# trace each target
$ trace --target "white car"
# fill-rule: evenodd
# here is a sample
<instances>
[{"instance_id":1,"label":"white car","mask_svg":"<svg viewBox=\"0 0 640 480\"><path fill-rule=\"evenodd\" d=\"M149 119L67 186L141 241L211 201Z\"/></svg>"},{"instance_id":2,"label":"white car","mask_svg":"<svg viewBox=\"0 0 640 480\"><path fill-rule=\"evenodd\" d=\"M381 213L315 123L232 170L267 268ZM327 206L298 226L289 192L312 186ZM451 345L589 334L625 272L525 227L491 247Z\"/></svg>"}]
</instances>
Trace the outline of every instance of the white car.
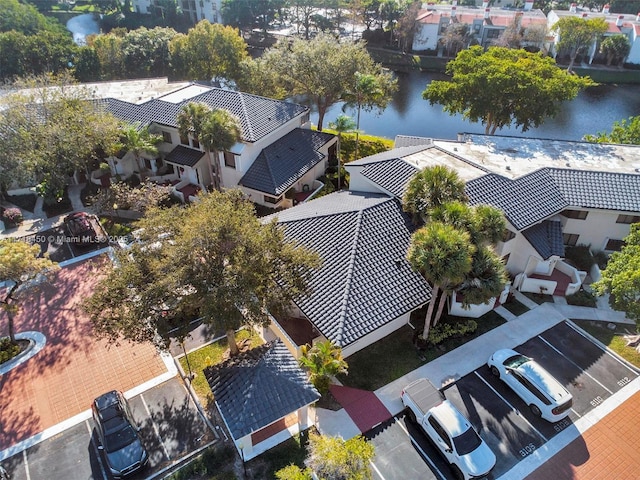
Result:
<instances>
[{"instance_id":1,"label":"white car","mask_svg":"<svg viewBox=\"0 0 640 480\"><path fill-rule=\"evenodd\" d=\"M541 366L533 360L511 349L502 349L495 352L489 359L487 363L493 375L497 376L518 395L529 407L535 416L541 417L550 422L557 422L568 416L573 402L571 393L559 382Z\"/></svg>"},{"instance_id":2,"label":"white car","mask_svg":"<svg viewBox=\"0 0 640 480\"><path fill-rule=\"evenodd\" d=\"M425 431L447 461L452 467L457 478L464 479L478 479L483 478L492 470L496 463L496 457L490 448L478 434L470 423L450 402L445 400L439 405L430 410L422 426Z\"/></svg>"}]
</instances>

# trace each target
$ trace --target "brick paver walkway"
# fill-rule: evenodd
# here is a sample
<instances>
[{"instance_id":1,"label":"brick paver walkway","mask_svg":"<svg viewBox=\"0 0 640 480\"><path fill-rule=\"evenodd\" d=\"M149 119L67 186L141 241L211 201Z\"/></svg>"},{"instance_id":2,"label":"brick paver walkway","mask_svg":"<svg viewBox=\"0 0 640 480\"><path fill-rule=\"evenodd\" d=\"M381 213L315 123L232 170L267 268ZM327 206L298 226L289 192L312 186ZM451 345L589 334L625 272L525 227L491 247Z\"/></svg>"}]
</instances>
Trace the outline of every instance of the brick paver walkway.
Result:
<instances>
[{"instance_id":1,"label":"brick paver walkway","mask_svg":"<svg viewBox=\"0 0 640 480\"><path fill-rule=\"evenodd\" d=\"M62 268L51 283L38 286L30 292L16 321L16 332L37 331L48 337L45 347L31 359L0 377L0 451L8 447L88 409L93 398L110 389L128 390L167 371L163 361L152 346L124 344L108 347L106 342L96 340L92 335L90 322L78 306L93 290L106 261L104 256ZM6 332L6 317L0 316L0 332Z\"/></svg>"},{"instance_id":2,"label":"brick paver walkway","mask_svg":"<svg viewBox=\"0 0 640 480\"><path fill-rule=\"evenodd\" d=\"M632 396L575 440L526 478L526 480L602 480L606 479L629 480L640 478L640 409L640 391Z\"/></svg>"}]
</instances>

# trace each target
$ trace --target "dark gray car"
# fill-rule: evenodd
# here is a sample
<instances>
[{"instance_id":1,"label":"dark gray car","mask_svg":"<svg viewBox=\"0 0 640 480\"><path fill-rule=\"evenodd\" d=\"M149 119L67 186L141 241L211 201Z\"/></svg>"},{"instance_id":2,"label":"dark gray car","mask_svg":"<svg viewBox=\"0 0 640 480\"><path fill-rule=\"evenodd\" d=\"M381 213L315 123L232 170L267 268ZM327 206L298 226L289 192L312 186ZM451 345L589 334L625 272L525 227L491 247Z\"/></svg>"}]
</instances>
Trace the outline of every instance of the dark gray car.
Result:
<instances>
[{"instance_id":1,"label":"dark gray car","mask_svg":"<svg viewBox=\"0 0 640 480\"><path fill-rule=\"evenodd\" d=\"M148 462L149 456L138 434L139 429L135 425L130 412L129 406L122 393L114 390L106 393L95 399L92 404L92 412L101 445L97 447L104 452L109 471L113 477L120 478L132 474L145 466Z\"/></svg>"}]
</instances>

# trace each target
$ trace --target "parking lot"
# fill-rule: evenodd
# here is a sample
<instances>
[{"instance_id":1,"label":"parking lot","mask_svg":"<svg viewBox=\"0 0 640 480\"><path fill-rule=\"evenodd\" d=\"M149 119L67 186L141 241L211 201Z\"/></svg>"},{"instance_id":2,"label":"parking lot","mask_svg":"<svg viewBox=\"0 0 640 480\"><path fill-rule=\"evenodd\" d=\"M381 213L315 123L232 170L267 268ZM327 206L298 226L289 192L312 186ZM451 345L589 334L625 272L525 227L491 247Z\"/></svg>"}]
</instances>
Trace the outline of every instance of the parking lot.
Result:
<instances>
[{"instance_id":1,"label":"parking lot","mask_svg":"<svg viewBox=\"0 0 640 480\"><path fill-rule=\"evenodd\" d=\"M133 417L141 428L140 434L150 456L149 466L131 479L154 478L168 466L216 440L214 435L204 422L187 391L179 379L175 378L129 399ZM46 479L51 480L65 480L110 479L103 455L96 447L99 443L92 419L89 418L57 435L34 446L4 461L3 465L11 475L12 480Z\"/></svg>"},{"instance_id":2,"label":"parking lot","mask_svg":"<svg viewBox=\"0 0 640 480\"><path fill-rule=\"evenodd\" d=\"M594 409L638 376L637 371L590 340L569 322L562 322L514 349L535 359L569 390L574 399L570 415L560 422L553 424L536 417L522 401L484 365L443 389L444 394L470 421L496 455L497 463L489 478L498 478L578 419ZM434 479L454 479L451 471L419 427L408 421L403 413L366 434L376 448L376 456L372 465L374 477L385 480L411 478Z\"/></svg>"}]
</instances>

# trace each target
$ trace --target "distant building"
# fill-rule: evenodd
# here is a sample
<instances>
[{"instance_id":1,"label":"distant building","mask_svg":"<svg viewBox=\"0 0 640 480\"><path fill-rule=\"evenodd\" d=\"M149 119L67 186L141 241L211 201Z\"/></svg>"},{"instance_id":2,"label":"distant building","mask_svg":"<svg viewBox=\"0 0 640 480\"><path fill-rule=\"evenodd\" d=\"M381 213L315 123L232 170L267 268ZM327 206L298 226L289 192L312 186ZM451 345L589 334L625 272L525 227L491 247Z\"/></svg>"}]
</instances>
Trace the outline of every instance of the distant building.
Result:
<instances>
[{"instance_id":1,"label":"distant building","mask_svg":"<svg viewBox=\"0 0 640 480\"><path fill-rule=\"evenodd\" d=\"M222 23L221 13L222 0L177 0L178 6L189 18L194 24L202 20L207 20L211 23ZM162 9L164 8L158 0L132 0L133 9L138 13L145 14L151 14L155 12L157 15L162 16Z\"/></svg>"},{"instance_id":2,"label":"distant building","mask_svg":"<svg viewBox=\"0 0 640 480\"><path fill-rule=\"evenodd\" d=\"M603 18L607 23L609 27L603 38L594 41L586 53L588 63L591 64L597 56L602 40L608 36L620 34L627 36L631 45L631 49L625 61L627 63L640 64L640 13L636 15L610 13L609 5L605 5L601 12L596 12L578 7L576 3L572 3L569 11L553 10L548 13L548 27L551 34L552 41L550 50L554 57L559 53L556 46L560 39L558 32L554 32L550 29L562 18L571 17L585 18L583 19Z\"/></svg>"}]
</instances>

